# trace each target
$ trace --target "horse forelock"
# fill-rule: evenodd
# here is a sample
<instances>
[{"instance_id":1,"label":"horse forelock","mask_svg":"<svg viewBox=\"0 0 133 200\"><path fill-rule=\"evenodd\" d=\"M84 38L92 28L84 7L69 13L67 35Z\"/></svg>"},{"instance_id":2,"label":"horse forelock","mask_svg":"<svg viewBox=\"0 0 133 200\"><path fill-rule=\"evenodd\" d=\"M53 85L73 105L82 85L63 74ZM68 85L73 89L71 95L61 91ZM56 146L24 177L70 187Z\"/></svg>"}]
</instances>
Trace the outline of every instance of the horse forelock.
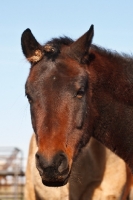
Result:
<instances>
[{"instance_id":1,"label":"horse forelock","mask_svg":"<svg viewBox=\"0 0 133 200\"><path fill-rule=\"evenodd\" d=\"M64 36L65 37L54 38L44 44L43 48L44 54L47 58L53 60L53 61L57 58L61 51L61 48L64 46L68 46L73 43L73 40L71 38Z\"/></svg>"}]
</instances>

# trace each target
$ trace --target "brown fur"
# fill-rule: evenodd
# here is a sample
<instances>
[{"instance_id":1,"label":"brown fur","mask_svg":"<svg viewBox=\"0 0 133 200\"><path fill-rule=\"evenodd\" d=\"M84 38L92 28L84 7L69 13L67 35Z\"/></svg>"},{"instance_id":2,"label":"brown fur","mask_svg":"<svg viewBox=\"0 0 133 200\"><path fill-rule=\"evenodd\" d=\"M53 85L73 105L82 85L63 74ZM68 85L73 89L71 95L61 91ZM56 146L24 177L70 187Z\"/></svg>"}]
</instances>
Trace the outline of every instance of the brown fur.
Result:
<instances>
[{"instance_id":1,"label":"brown fur","mask_svg":"<svg viewBox=\"0 0 133 200\"><path fill-rule=\"evenodd\" d=\"M91 44L94 32L92 25L89 30L75 42L67 38L54 39L44 45L40 45L36 40L28 28L22 35L22 50L27 59L30 57L34 57L37 51L41 52L43 56L37 61L32 59L30 72L26 82L25 90L30 104L31 115L33 128L36 135L38 150L36 154L36 165L42 179L44 185L52 187L64 186L72 176L74 165L80 154L82 148L86 146L92 136L122 158L128 165L133 173L133 124L131 119L133 118L133 57L112 52ZM50 48L46 50L47 44Z\"/></svg>"}]
</instances>

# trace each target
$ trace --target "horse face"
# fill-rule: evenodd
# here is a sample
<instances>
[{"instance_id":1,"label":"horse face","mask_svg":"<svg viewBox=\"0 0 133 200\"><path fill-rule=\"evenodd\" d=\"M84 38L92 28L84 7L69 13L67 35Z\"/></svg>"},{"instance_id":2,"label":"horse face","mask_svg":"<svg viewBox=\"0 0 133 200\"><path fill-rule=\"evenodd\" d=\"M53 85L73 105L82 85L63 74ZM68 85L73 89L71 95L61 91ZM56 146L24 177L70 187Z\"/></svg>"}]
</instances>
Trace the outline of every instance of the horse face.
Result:
<instances>
[{"instance_id":1,"label":"horse face","mask_svg":"<svg viewBox=\"0 0 133 200\"><path fill-rule=\"evenodd\" d=\"M67 183L71 170L73 162L77 156L81 148L86 145L90 137L88 130L90 125L89 118L90 109L89 104L89 78L88 74L85 69L79 61L79 49L77 59L75 53L70 57L71 52L70 47L63 46L60 50L60 52L56 58L57 59L52 59L48 56L44 55L40 56L42 53L42 49L34 39L34 44L37 48L41 48L36 53L33 58L31 51L29 57L27 56L28 60L34 63L31 68L29 76L26 83L26 94L29 100L30 106L32 123L36 136L38 148L38 152L36 154L36 165L42 178L43 185L52 186L61 186ZM23 48L24 55L28 51ZM39 55L41 58L38 63L37 58ZM24 43L22 37L22 48ZM73 45L71 48L72 49L76 48ZM42 47L46 49L46 46ZM34 58L37 60L34 62Z\"/></svg>"}]
</instances>

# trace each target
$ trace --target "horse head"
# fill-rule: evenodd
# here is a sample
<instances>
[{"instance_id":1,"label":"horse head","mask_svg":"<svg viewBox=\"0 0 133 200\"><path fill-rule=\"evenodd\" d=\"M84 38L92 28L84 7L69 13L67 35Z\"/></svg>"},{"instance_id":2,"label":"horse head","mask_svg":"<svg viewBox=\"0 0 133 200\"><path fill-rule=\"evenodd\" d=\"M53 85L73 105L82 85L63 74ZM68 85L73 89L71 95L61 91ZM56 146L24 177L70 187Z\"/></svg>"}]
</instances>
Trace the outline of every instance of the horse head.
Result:
<instances>
[{"instance_id":1,"label":"horse head","mask_svg":"<svg viewBox=\"0 0 133 200\"><path fill-rule=\"evenodd\" d=\"M27 29L23 32L21 40L22 48L24 55L31 64L30 72L26 82L25 89L27 98L29 99L32 123L36 138L38 150L35 156L36 158L36 165L42 179L43 184L50 186L61 186L67 183L74 162L80 151L88 142L91 136L91 130L93 127L93 116L91 116L91 108L90 104L91 90L89 83L89 74L87 68L87 66L91 58L90 54L89 54L93 36L93 24L89 30L75 42L68 38L64 38L54 39L48 42L44 45L39 44L29 29Z\"/></svg>"}]
</instances>

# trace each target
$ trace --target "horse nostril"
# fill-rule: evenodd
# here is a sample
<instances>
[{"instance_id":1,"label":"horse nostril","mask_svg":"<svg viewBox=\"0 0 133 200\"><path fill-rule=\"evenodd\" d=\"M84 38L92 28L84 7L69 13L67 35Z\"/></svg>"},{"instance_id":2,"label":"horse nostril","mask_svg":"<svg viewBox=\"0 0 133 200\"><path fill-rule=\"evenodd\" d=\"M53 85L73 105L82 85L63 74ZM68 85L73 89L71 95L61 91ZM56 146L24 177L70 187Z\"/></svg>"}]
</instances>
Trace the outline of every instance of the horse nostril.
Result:
<instances>
[{"instance_id":1,"label":"horse nostril","mask_svg":"<svg viewBox=\"0 0 133 200\"><path fill-rule=\"evenodd\" d=\"M42 157L40 153L39 155L38 151L35 155L36 161L36 166L39 172L40 176L44 175L43 174L43 167L42 162L43 158Z\"/></svg>"},{"instance_id":2,"label":"horse nostril","mask_svg":"<svg viewBox=\"0 0 133 200\"><path fill-rule=\"evenodd\" d=\"M40 153L36 153L35 156L35 157L38 161L40 156L39 154Z\"/></svg>"},{"instance_id":3,"label":"horse nostril","mask_svg":"<svg viewBox=\"0 0 133 200\"><path fill-rule=\"evenodd\" d=\"M64 153L62 153L58 156L60 157L58 161L59 162L58 165L58 172L60 173L64 173L68 171L68 162L67 158Z\"/></svg>"}]
</instances>

